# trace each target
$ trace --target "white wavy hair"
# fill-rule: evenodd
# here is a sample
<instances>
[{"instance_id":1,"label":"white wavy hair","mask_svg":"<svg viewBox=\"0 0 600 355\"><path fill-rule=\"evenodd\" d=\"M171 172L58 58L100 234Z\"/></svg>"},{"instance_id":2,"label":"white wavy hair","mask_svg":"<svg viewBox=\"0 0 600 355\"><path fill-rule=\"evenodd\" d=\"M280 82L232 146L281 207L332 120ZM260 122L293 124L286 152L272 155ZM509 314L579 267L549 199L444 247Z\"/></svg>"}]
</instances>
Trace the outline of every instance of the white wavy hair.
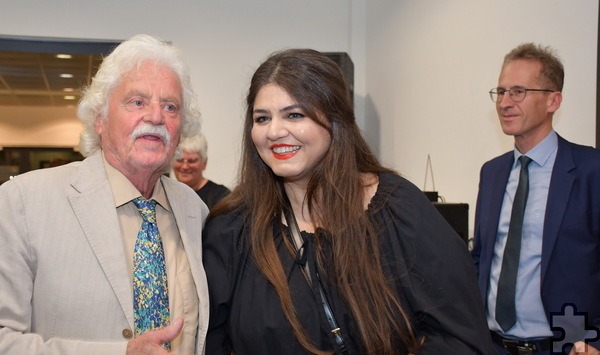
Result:
<instances>
[{"instance_id":1,"label":"white wavy hair","mask_svg":"<svg viewBox=\"0 0 600 355\"><path fill-rule=\"evenodd\" d=\"M199 134L189 137L182 139L179 145L179 151L175 154L176 159L180 159L182 156L182 151L185 151L194 153L194 152L199 154L203 162L205 162L207 158L207 140L203 134L199 133Z\"/></svg>"},{"instance_id":2,"label":"white wavy hair","mask_svg":"<svg viewBox=\"0 0 600 355\"><path fill-rule=\"evenodd\" d=\"M196 96L191 85L189 69L183 60L181 53L176 47L153 36L140 34L120 44L104 59L90 85L83 90L83 95L77 110L77 114L84 127L80 137L79 148L82 155L87 157L100 149L100 137L95 130L94 123L99 119L107 119L108 111L108 102L113 90L131 70L139 68L145 63L150 62L168 67L178 76L182 88L183 104L181 117L182 119L181 138L197 135L200 131L200 115Z\"/></svg>"}]
</instances>

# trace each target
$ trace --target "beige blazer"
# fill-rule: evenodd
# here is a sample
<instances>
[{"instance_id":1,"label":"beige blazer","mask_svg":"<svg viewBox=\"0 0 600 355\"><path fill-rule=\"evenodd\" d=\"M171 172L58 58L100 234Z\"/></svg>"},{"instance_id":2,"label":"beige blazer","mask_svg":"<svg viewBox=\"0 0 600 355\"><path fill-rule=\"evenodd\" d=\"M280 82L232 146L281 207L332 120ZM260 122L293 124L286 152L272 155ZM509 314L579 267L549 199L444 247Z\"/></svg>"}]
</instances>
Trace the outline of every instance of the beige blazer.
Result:
<instances>
[{"instance_id":1,"label":"beige blazer","mask_svg":"<svg viewBox=\"0 0 600 355\"><path fill-rule=\"evenodd\" d=\"M39 170L18 176L0 186L0 354L125 354L127 330L134 328L132 292L119 224L111 190L103 165L101 155L96 154L82 161L54 168ZM203 353L208 321L208 290L201 257L201 231L209 210L192 189L170 178L162 177L162 181L177 223L196 287L199 300L199 326L197 340L197 353Z\"/></svg>"}]
</instances>

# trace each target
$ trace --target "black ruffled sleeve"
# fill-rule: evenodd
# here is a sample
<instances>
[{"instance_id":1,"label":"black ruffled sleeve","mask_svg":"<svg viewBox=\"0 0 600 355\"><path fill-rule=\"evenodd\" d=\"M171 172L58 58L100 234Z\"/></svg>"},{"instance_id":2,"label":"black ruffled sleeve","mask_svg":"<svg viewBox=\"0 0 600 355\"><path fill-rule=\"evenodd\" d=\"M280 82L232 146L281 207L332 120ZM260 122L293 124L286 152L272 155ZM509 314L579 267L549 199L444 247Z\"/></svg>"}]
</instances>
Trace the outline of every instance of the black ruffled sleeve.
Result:
<instances>
[{"instance_id":1,"label":"black ruffled sleeve","mask_svg":"<svg viewBox=\"0 0 600 355\"><path fill-rule=\"evenodd\" d=\"M465 243L444 219L420 190L407 180L392 174L381 174L378 192L372 201L369 210L376 226L380 227L383 258L388 273L395 279L399 296L410 315L418 334L425 337L425 345L420 354L493 354L494 350L490 337L478 288L473 264Z\"/></svg>"},{"instance_id":2,"label":"black ruffled sleeve","mask_svg":"<svg viewBox=\"0 0 600 355\"><path fill-rule=\"evenodd\" d=\"M232 349L227 326L232 297L247 254L242 248L243 219L241 213L233 212L226 215L219 216L208 222L203 231L203 263L207 277L210 300L210 317L206 343L206 354L216 355L220 354L229 355Z\"/></svg>"}]
</instances>

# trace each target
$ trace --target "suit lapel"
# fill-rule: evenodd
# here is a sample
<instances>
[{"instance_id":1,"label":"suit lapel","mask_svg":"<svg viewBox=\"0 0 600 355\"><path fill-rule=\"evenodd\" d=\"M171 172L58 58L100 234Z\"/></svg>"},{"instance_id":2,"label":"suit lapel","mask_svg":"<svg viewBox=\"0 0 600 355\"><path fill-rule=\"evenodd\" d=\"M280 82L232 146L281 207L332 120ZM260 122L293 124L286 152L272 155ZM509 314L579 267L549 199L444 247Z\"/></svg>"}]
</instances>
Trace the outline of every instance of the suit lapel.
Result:
<instances>
[{"instance_id":1,"label":"suit lapel","mask_svg":"<svg viewBox=\"0 0 600 355\"><path fill-rule=\"evenodd\" d=\"M481 230L490 234L485 237L487 241L485 253L490 256L483 259L489 262L485 269L490 270L494 251L494 246L496 241L499 224L500 214L505 193L508 180L514 159L514 153L511 151L498 158L500 159L491 167L489 173L489 198L483 200L489 201L488 208L481 212L488 215L485 217L488 221L489 225L483 226Z\"/></svg>"},{"instance_id":2,"label":"suit lapel","mask_svg":"<svg viewBox=\"0 0 600 355\"><path fill-rule=\"evenodd\" d=\"M167 178L161 178L163 183L164 188L174 215L192 274L192 276L197 285L200 285L199 281L201 281L200 277L204 278L204 274L200 272L201 258L201 232L204 219L190 214L189 211L193 211L197 209L189 205L190 203L184 194L179 193L172 185L173 181Z\"/></svg>"},{"instance_id":3,"label":"suit lapel","mask_svg":"<svg viewBox=\"0 0 600 355\"><path fill-rule=\"evenodd\" d=\"M127 271L128 267L123 247L123 243L112 191L105 172L101 155L98 153L84 160L78 174L74 178L71 184L74 188L73 193L69 195L69 200L83 230L86 238L115 294L131 327L133 328L133 295Z\"/></svg>"},{"instance_id":4,"label":"suit lapel","mask_svg":"<svg viewBox=\"0 0 600 355\"><path fill-rule=\"evenodd\" d=\"M558 139L558 150L552 173L546 209L543 233L542 255L541 274L543 283L549 260L559 232L568 202L574 180L574 175L570 172L576 168L572 155L572 150L569 143L559 136Z\"/></svg>"},{"instance_id":5,"label":"suit lapel","mask_svg":"<svg viewBox=\"0 0 600 355\"><path fill-rule=\"evenodd\" d=\"M205 336L200 334L205 334L208 326L208 315L209 311L208 302L208 289L207 282L202 263L202 250L201 246L202 236L201 234L204 222L208 214L208 209L204 207L200 216L196 216L188 211L198 211L198 207L179 189L173 185L179 183L167 178L161 178L161 179L176 221L181 239L188 261L192 276L196 286L197 294L199 301L199 327L196 342L197 349L204 349L204 342Z\"/></svg>"}]
</instances>

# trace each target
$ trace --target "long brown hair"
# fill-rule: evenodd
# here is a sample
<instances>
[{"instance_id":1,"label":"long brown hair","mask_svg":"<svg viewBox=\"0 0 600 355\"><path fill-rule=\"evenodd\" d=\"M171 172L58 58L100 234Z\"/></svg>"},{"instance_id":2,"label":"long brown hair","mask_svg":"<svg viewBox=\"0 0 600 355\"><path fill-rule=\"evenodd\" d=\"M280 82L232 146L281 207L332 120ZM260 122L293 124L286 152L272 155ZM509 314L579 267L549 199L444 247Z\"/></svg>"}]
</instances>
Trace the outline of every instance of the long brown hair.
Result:
<instances>
[{"instance_id":1,"label":"long brown hair","mask_svg":"<svg viewBox=\"0 0 600 355\"><path fill-rule=\"evenodd\" d=\"M333 275L326 281L335 284L352 313L360 332L362 353L395 354L402 348L411 353L416 352L421 343L414 333L409 320L393 290L393 286L383 272L380 257L379 240L375 229L364 210L365 190L362 174L389 171L380 164L364 140L356 123L347 85L337 64L318 51L307 49L291 49L275 53L262 63L253 75L247 98L247 108L244 127L242 158L237 188L211 212L212 217L243 205L247 210L251 255L264 276L273 286L280 299L284 312L298 340L305 349L313 353L324 353L314 346L299 322L285 274L274 243L273 226L285 205L281 181L261 159L251 139L254 99L264 85L272 83L282 87L310 117L330 131L331 146L323 159L316 167L308 184L305 200L314 225L323 229L327 233L315 233L317 267L321 268L324 261L321 247L325 241L332 246ZM315 117L323 117L327 122L320 122Z\"/></svg>"}]
</instances>

